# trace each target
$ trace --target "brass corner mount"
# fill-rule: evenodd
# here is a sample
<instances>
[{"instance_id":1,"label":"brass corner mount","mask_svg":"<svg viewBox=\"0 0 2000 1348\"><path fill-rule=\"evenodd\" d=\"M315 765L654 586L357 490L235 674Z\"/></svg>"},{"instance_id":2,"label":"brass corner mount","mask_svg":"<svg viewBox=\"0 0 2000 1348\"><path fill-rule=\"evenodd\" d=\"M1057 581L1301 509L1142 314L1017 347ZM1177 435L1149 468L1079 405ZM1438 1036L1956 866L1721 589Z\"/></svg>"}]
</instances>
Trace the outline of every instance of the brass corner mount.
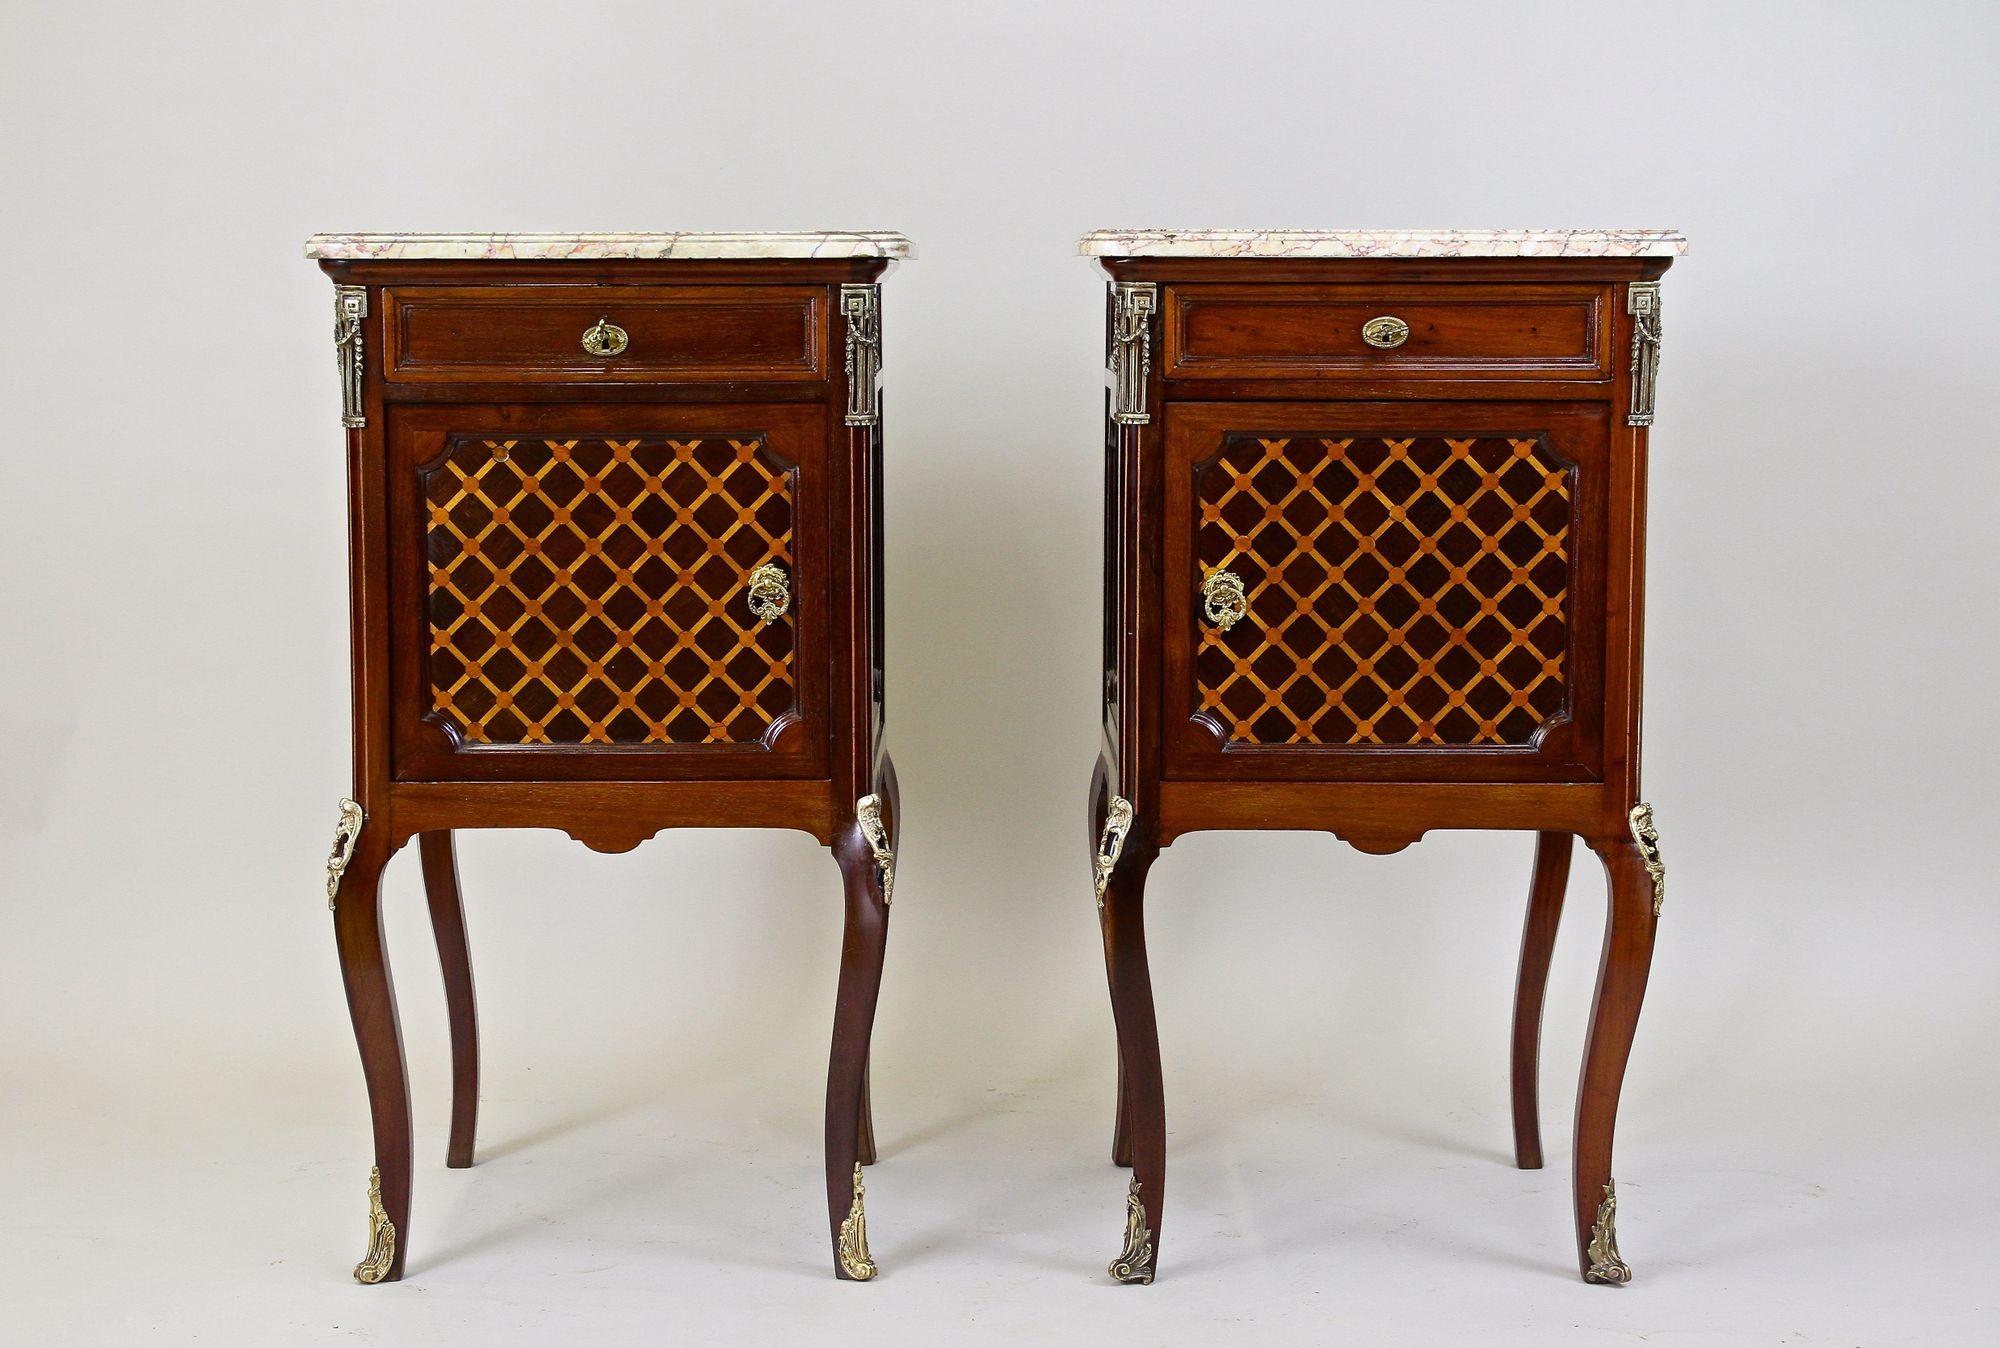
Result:
<instances>
[{"instance_id":1,"label":"brass corner mount","mask_svg":"<svg viewBox=\"0 0 2000 1348\"><path fill-rule=\"evenodd\" d=\"M339 803L339 816L334 843L326 863L326 895L329 912L336 910L338 893L343 876L352 860L361 831L367 817L361 806L355 800L344 798Z\"/></svg>"},{"instance_id":2,"label":"brass corner mount","mask_svg":"<svg viewBox=\"0 0 2000 1348\"><path fill-rule=\"evenodd\" d=\"M895 856L882 815L882 801L878 795L870 794L859 798L856 807L857 823L872 853L880 875L883 907L892 906L895 864Z\"/></svg>"},{"instance_id":3,"label":"brass corner mount","mask_svg":"<svg viewBox=\"0 0 2000 1348\"><path fill-rule=\"evenodd\" d=\"M1134 808L1129 800L1115 795L1110 798L1102 826L1099 848L1094 860L1094 887L1097 906L1102 911L1110 879L1119 859L1135 818Z\"/></svg>"},{"instance_id":4,"label":"brass corner mount","mask_svg":"<svg viewBox=\"0 0 2000 1348\"><path fill-rule=\"evenodd\" d=\"M1634 806L1629 813L1629 823L1635 841L1640 849L1645 867L1651 881L1653 893L1653 912L1656 917L1662 913L1665 893L1665 870L1662 857L1659 834L1655 825L1652 806L1643 802Z\"/></svg>"}]
</instances>

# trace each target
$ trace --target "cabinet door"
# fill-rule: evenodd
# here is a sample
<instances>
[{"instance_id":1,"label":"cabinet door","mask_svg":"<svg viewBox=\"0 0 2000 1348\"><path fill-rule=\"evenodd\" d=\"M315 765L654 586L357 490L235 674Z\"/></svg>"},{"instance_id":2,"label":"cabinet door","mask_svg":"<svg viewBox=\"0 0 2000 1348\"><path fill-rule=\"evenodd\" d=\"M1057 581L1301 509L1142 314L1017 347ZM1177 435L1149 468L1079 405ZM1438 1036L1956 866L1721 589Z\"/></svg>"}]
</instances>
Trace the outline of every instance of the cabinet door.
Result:
<instances>
[{"instance_id":1,"label":"cabinet door","mask_svg":"<svg viewBox=\"0 0 2000 1348\"><path fill-rule=\"evenodd\" d=\"M393 407L388 416L395 773L408 780L813 777L825 773L828 603L824 413L818 405Z\"/></svg>"},{"instance_id":2,"label":"cabinet door","mask_svg":"<svg viewBox=\"0 0 2000 1348\"><path fill-rule=\"evenodd\" d=\"M1590 781L1602 777L1606 496L1611 417L1603 404L1470 403L1177 403L1166 412L1164 621L1168 774L1179 777L1431 781Z\"/></svg>"}]
</instances>

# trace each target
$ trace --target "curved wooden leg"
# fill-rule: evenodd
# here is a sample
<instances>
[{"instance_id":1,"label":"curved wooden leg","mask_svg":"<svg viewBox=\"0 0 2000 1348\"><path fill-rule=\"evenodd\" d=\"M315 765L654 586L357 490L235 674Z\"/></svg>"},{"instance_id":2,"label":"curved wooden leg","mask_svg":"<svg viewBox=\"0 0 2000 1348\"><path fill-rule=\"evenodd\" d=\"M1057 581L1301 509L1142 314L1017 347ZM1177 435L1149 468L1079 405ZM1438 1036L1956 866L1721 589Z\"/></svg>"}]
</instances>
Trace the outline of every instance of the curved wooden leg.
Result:
<instances>
[{"instance_id":1,"label":"curved wooden leg","mask_svg":"<svg viewBox=\"0 0 2000 1348\"><path fill-rule=\"evenodd\" d=\"M1126 1071L1121 1052L1118 1063L1116 1109L1112 1147L1112 1158L1115 1165L1129 1168L1132 1164L1130 1106Z\"/></svg>"},{"instance_id":2,"label":"curved wooden leg","mask_svg":"<svg viewBox=\"0 0 2000 1348\"><path fill-rule=\"evenodd\" d=\"M1101 757L1094 769L1087 800L1086 841L1093 867L1096 866L1102 844L1102 828L1111 798L1108 764ZM1131 1167L1130 1125L1126 1071L1121 1050L1117 1059L1116 1094L1113 1137L1111 1151L1114 1164L1123 1167ZM1110 947L1106 941L1107 980L1111 978Z\"/></svg>"},{"instance_id":3,"label":"curved wooden leg","mask_svg":"<svg viewBox=\"0 0 2000 1348\"><path fill-rule=\"evenodd\" d=\"M1631 1273L1618 1254L1615 1229L1616 1199L1612 1171L1613 1134L1620 1091L1649 972L1657 921L1654 886L1643 851L1631 838L1590 842L1607 869L1609 913L1577 1103L1574 1152L1574 1199L1579 1265L1586 1281L1613 1284L1629 1281Z\"/></svg>"},{"instance_id":4,"label":"curved wooden leg","mask_svg":"<svg viewBox=\"0 0 2000 1348\"><path fill-rule=\"evenodd\" d=\"M858 1159L862 1165L874 1165L879 1157L873 1122L871 1058L864 1061L860 1114L858 1126ZM882 793L887 802L888 818L893 821L900 819L900 793L893 763L885 754L882 760L881 782Z\"/></svg>"},{"instance_id":5,"label":"curved wooden leg","mask_svg":"<svg viewBox=\"0 0 2000 1348\"><path fill-rule=\"evenodd\" d=\"M1165 1176L1165 1128L1162 1075L1143 924L1144 885L1156 853L1135 840L1117 861L1105 887L1102 924L1124 1084L1122 1111L1133 1174L1128 1190L1125 1240L1109 1271L1121 1282L1152 1283L1156 1272Z\"/></svg>"},{"instance_id":6,"label":"curved wooden leg","mask_svg":"<svg viewBox=\"0 0 2000 1348\"><path fill-rule=\"evenodd\" d=\"M1537 1170L1544 1164L1539 1128L1538 1064L1541 1023L1552 953L1565 896L1573 848L1572 835L1560 832L1538 833L1533 876L1521 948L1514 1008L1511 1063L1513 1124L1517 1167Z\"/></svg>"},{"instance_id":7,"label":"curved wooden leg","mask_svg":"<svg viewBox=\"0 0 2000 1348\"><path fill-rule=\"evenodd\" d=\"M446 995L453 1068L452 1112L446 1163L451 1168L469 1168L473 1162L479 1094L479 1051L475 993L453 842L449 830L419 834L418 842L429 911L440 959Z\"/></svg>"},{"instance_id":8,"label":"curved wooden leg","mask_svg":"<svg viewBox=\"0 0 2000 1348\"><path fill-rule=\"evenodd\" d=\"M369 1096L374 1140L374 1168L369 1186L370 1216L368 1251L353 1275L364 1284L399 1280L403 1274L408 1241L411 1180L411 1118L408 1085L391 973L380 922L380 878L390 854L379 827L364 826L345 873L332 871L335 934L342 973Z\"/></svg>"},{"instance_id":9,"label":"curved wooden leg","mask_svg":"<svg viewBox=\"0 0 2000 1348\"><path fill-rule=\"evenodd\" d=\"M864 1060L862 1077L861 1098L858 1125L857 1157L862 1165L872 1165L876 1163L878 1156L872 1118L872 1094L870 1080L870 1064Z\"/></svg>"},{"instance_id":10,"label":"curved wooden leg","mask_svg":"<svg viewBox=\"0 0 2000 1348\"><path fill-rule=\"evenodd\" d=\"M833 849L845 882L846 914L826 1099L825 1154L830 1229L837 1277L864 1282L876 1276L877 1268L868 1249L863 1201L861 1127L870 1039L882 972L888 914L893 884L893 854L884 862L859 823L850 823L838 836ZM892 829L896 820L891 805L884 825ZM887 845L886 830L878 839Z\"/></svg>"}]
</instances>

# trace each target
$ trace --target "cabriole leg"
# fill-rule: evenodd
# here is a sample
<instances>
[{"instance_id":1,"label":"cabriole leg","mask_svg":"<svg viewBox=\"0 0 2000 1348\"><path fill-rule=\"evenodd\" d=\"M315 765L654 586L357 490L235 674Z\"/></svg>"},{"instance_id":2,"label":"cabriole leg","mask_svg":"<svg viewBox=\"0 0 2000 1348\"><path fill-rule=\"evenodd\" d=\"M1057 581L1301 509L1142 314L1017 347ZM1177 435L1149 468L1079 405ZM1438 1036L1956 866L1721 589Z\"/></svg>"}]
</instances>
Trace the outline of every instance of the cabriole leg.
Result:
<instances>
[{"instance_id":1,"label":"cabriole leg","mask_svg":"<svg viewBox=\"0 0 2000 1348\"><path fill-rule=\"evenodd\" d=\"M359 806L343 801L341 832L328 866L328 889L342 974L369 1097L374 1141L374 1162L368 1187L370 1213L367 1251L353 1273L358 1281L370 1284L401 1279L407 1249L411 1178L411 1119L407 1078L392 980L380 922L380 878L391 853L382 827L368 827Z\"/></svg>"},{"instance_id":2,"label":"cabriole leg","mask_svg":"<svg viewBox=\"0 0 2000 1348\"><path fill-rule=\"evenodd\" d=\"M1128 1188L1124 1240L1108 1271L1120 1282L1151 1283L1155 1275L1164 1190L1165 1134L1162 1076L1143 925L1144 886L1157 852L1141 841L1127 842L1135 821L1130 803L1114 795L1109 800L1095 863L1101 921L1121 1067L1121 1112L1133 1174Z\"/></svg>"},{"instance_id":3,"label":"cabriole leg","mask_svg":"<svg viewBox=\"0 0 2000 1348\"><path fill-rule=\"evenodd\" d=\"M871 795L857 803L856 818L836 838L834 850L845 884L846 914L827 1090L825 1152L830 1227L837 1277L866 1282L878 1272L868 1247L863 1199L861 1126L870 1040L882 973L889 907L893 896L894 862L891 830L897 821L892 806L884 819L882 801Z\"/></svg>"},{"instance_id":4,"label":"cabriole leg","mask_svg":"<svg viewBox=\"0 0 2000 1348\"><path fill-rule=\"evenodd\" d=\"M1539 1124L1538 1070L1540 1033L1550 963L1565 896L1573 850L1573 836L1560 832L1543 832L1538 835L1531 889L1521 948L1514 1009L1511 1062L1513 1128L1517 1165L1524 1169L1540 1169L1543 1163Z\"/></svg>"},{"instance_id":5,"label":"cabriole leg","mask_svg":"<svg viewBox=\"0 0 2000 1348\"><path fill-rule=\"evenodd\" d=\"M1609 892L1609 913L1577 1104L1573 1192L1580 1269L1587 1282L1618 1284L1630 1281L1631 1271L1619 1255L1616 1231L1616 1194L1612 1171L1612 1152L1618 1100L1649 973L1664 882L1650 809L1642 805L1633 810L1633 836L1590 842L1606 868Z\"/></svg>"},{"instance_id":6,"label":"cabriole leg","mask_svg":"<svg viewBox=\"0 0 2000 1348\"><path fill-rule=\"evenodd\" d=\"M419 834L419 850L430 916L439 955L446 995L453 1068L452 1110L446 1165L452 1168L466 1168L473 1164L479 1096L479 1050L475 992L452 834L448 830Z\"/></svg>"},{"instance_id":7,"label":"cabriole leg","mask_svg":"<svg viewBox=\"0 0 2000 1348\"><path fill-rule=\"evenodd\" d=\"M1098 891L1100 918L1103 910L1103 888L1106 881L1100 860L1106 847L1114 842L1122 848L1122 834L1116 839L1106 839L1103 826L1111 820L1111 797L1107 764L1101 758L1094 771L1087 803L1086 839ZM1114 1126L1111 1153L1114 1164L1123 1167L1131 1166L1130 1127L1126 1070L1121 1052L1117 1060ZM1110 948L1106 943L1107 980L1110 976Z\"/></svg>"}]
</instances>

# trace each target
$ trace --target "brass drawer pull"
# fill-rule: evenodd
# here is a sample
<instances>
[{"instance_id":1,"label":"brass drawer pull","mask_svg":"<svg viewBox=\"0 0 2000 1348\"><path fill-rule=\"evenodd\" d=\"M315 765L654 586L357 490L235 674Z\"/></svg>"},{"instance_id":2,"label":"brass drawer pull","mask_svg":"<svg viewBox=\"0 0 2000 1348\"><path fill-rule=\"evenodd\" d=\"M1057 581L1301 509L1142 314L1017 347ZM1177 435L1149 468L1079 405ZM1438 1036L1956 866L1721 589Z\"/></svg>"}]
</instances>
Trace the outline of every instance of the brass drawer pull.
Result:
<instances>
[{"instance_id":1,"label":"brass drawer pull","mask_svg":"<svg viewBox=\"0 0 2000 1348\"><path fill-rule=\"evenodd\" d=\"M1204 617L1220 631L1226 632L1248 614L1247 599L1242 580L1235 573L1225 570L1216 570L1208 574L1202 585Z\"/></svg>"},{"instance_id":2,"label":"brass drawer pull","mask_svg":"<svg viewBox=\"0 0 2000 1348\"><path fill-rule=\"evenodd\" d=\"M624 352L629 344L629 335L626 330L612 323L606 318L600 318L597 323L585 331L582 338L582 347L586 354L600 358L615 356Z\"/></svg>"},{"instance_id":3,"label":"brass drawer pull","mask_svg":"<svg viewBox=\"0 0 2000 1348\"><path fill-rule=\"evenodd\" d=\"M774 563L766 563L755 569L750 575L747 601L749 608L760 624L771 622L784 615L790 609L791 593L787 574L782 567Z\"/></svg>"},{"instance_id":4,"label":"brass drawer pull","mask_svg":"<svg viewBox=\"0 0 2000 1348\"><path fill-rule=\"evenodd\" d=\"M1409 336L1409 326L1405 321L1390 314L1373 318L1364 323L1361 329L1362 339L1370 345L1379 349L1393 349L1405 343Z\"/></svg>"}]
</instances>

